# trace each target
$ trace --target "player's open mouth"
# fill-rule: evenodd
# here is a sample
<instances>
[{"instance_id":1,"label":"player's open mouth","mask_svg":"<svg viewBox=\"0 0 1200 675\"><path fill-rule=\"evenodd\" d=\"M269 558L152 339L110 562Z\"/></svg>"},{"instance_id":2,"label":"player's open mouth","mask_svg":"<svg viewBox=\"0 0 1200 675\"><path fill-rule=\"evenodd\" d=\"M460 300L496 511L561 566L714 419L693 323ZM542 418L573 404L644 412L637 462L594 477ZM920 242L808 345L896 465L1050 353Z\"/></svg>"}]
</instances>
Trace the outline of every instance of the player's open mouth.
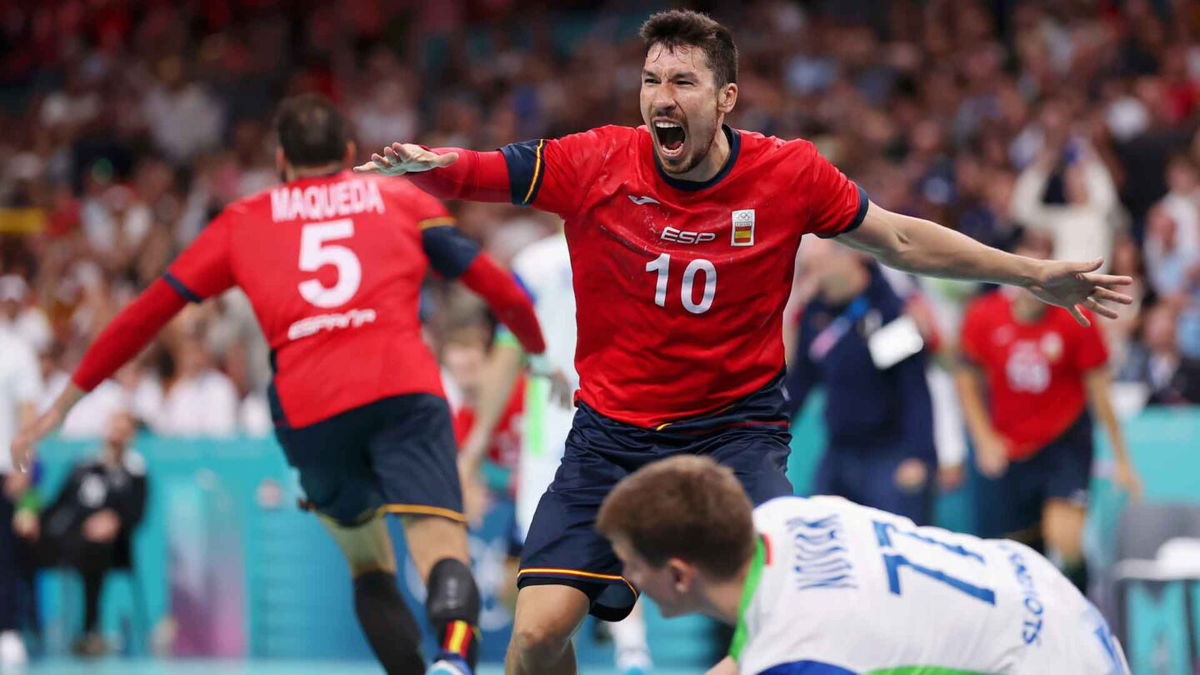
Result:
<instances>
[{"instance_id":1,"label":"player's open mouth","mask_svg":"<svg viewBox=\"0 0 1200 675\"><path fill-rule=\"evenodd\" d=\"M663 156L667 158L676 158L682 154L686 133L685 128L677 122L666 120L656 120L653 124L656 138Z\"/></svg>"}]
</instances>

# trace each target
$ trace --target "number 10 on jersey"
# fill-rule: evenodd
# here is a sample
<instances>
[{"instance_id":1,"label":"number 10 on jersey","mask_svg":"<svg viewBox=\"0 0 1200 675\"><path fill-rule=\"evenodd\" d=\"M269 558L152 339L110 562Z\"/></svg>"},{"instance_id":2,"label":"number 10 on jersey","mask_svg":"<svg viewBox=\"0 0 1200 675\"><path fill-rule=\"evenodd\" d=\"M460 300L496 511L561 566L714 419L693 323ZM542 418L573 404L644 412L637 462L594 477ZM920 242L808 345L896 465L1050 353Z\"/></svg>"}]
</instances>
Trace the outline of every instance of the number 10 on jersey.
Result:
<instances>
[{"instance_id":1,"label":"number 10 on jersey","mask_svg":"<svg viewBox=\"0 0 1200 675\"><path fill-rule=\"evenodd\" d=\"M686 266L683 274L680 294L683 307L692 314L703 314L711 308L715 295L717 276L715 266L707 259L695 259ZM662 308L666 306L670 269L671 255L664 253L646 264L645 271L657 274L654 298L655 304ZM703 273L703 291L699 303L695 301L694 287L697 282L697 275Z\"/></svg>"}]
</instances>

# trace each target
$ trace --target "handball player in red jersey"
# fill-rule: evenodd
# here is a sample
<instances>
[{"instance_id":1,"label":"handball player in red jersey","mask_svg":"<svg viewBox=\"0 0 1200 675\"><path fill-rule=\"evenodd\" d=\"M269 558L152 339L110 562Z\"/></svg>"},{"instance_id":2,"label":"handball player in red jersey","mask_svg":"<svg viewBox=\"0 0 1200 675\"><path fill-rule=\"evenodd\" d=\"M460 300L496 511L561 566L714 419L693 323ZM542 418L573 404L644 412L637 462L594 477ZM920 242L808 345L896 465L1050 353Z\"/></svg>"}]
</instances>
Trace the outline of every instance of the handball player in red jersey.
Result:
<instances>
[{"instance_id":1,"label":"handball player in red jersey","mask_svg":"<svg viewBox=\"0 0 1200 675\"><path fill-rule=\"evenodd\" d=\"M837 238L895 268L914 273L1019 285L1085 323L1081 307L1111 318L1116 312L1101 302L1129 303L1131 299L1112 289L1131 280L1095 273L1102 261L1078 263L1033 260L997 251L936 223L892 213L876 205L807 141L777 139L724 124L738 97L736 49L728 29L701 13L677 10L654 14L641 28L646 50L639 94L644 127L607 126L557 139L518 143L490 152L394 143L356 170L409 178L438 197L511 202L556 213L563 218L572 261L578 325L578 410L557 477L540 503L525 544L508 672L542 675L576 672L570 638L588 612L617 621L632 608L637 591L622 575L619 560L593 526L602 499L619 480L645 464L677 453L707 454L734 471L755 504L793 491L785 476L789 436L784 405L782 310L790 292L795 254L804 234Z\"/></svg>"},{"instance_id":2,"label":"handball player in red jersey","mask_svg":"<svg viewBox=\"0 0 1200 675\"><path fill-rule=\"evenodd\" d=\"M430 268L444 278L458 278L482 296L528 350L539 353L545 348L530 300L515 280L458 231L443 204L406 181L356 175L346 170L355 152L343 118L330 101L309 94L284 101L277 120L280 147L276 160L286 183L228 205L145 292L119 313L85 354L66 391L43 416L22 430L12 448L17 465L28 467L35 441L57 426L75 402L139 352L188 301L198 302L238 285L248 296L272 350L273 382L269 393L277 436L291 465L297 469L306 497L347 558L354 581L355 612L369 642L388 673L426 673L418 624L397 590L395 555L382 514L399 513L414 563L428 585L427 615L439 634L441 652L428 673L465 674L474 667L480 597L471 573L450 412L443 394L438 365L422 338L418 312L420 288Z\"/></svg>"}]
</instances>

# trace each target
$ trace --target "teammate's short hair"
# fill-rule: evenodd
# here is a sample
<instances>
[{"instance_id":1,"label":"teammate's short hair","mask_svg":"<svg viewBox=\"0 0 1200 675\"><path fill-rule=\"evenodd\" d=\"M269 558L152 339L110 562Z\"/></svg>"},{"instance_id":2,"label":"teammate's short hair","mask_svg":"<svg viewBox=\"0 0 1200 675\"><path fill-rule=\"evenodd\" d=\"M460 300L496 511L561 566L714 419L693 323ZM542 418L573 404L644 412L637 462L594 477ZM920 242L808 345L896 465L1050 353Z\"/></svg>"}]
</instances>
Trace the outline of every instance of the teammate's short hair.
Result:
<instances>
[{"instance_id":1,"label":"teammate's short hair","mask_svg":"<svg viewBox=\"0 0 1200 675\"><path fill-rule=\"evenodd\" d=\"M700 12L676 9L654 13L643 24L639 31L648 52L655 44L672 50L681 46L696 46L704 52L709 66L714 73L717 88L737 81L738 67L738 53L730 31L717 21Z\"/></svg>"},{"instance_id":2,"label":"teammate's short hair","mask_svg":"<svg viewBox=\"0 0 1200 675\"><path fill-rule=\"evenodd\" d=\"M659 568L671 558L685 560L718 579L732 578L752 556L755 536L752 517L753 507L742 486L731 470L706 457L683 455L651 463L622 480L603 501L597 520L597 528L607 539L625 538L642 559Z\"/></svg>"},{"instance_id":3,"label":"teammate's short hair","mask_svg":"<svg viewBox=\"0 0 1200 675\"><path fill-rule=\"evenodd\" d=\"M295 166L320 166L340 161L344 158L349 137L346 120L331 100L318 94L308 93L288 98L282 102L276 117L276 128L280 145L288 162Z\"/></svg>"}]
</instances>

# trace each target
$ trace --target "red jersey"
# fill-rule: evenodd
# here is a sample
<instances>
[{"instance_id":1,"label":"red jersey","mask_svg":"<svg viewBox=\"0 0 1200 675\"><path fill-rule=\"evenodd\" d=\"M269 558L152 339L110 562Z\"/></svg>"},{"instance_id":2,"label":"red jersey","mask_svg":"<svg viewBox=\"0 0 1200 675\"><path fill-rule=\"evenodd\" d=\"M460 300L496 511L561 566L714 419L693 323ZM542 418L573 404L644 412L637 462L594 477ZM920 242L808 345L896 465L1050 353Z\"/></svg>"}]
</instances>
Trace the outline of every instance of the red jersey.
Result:
<instances>
[{"instance_id":1,"label":"red jersey","mask_svg":"<svg viewBox=\"0 0 1200 675\"><path fill-rule=\"evenodd\" d=\"M804 140L787 141L726 127L731 153L725 165L712 179L701 183L672 179L659 168L648 129L610 126L568 136L507 146L501 150L507 162L512 201L556 213L563 217L572 262L578 326L576 365L580 378L580 399L604 415L645 428L720 409L764 386L783 371L782 311L790 293L796 252L804 233L831 237L857 226L866 214L867 196Z\"/></svg>"},{"instance_id":2,"label":"red jersey","mask_svg":"<svg viewBox=\"0 0 1200 675\"><path fill-rule=\"evenodd\" d=\"M994 428L1007 439L1010 459L1026 459L1054 440L1077 420L1087 404L1083 377L1087 372L1106 364L1108 356L1100 331L1091 314L1085 313L1093 321L1090 327L1082 327L1063 308L1049 307L1039 320L1032 323L1020 323L1012 315L1012 299L1003 291L997 290L976 299L968 307L962 328L961 346L964 356L982 368L986 377L989 408Z\"/></svg>"},{"instance_id":3,"label":"red jersey","mask_svg":"<svg viewBox=\"0 0 1200 675\"><path fill-rule=\"evenodd\" d=\"M418 316L419 292L429 266L422 231L454 223L442 203L404 180L382 180L344 172L331 176L297 180L230 204L169 267L166 280L193 301L215 295L237 284L247 294L272 351L275 389L287 425L303 427L351 408L389 396L419 392L443 395L437 363L423 340Z\"/></svg>"}]
</instances>

